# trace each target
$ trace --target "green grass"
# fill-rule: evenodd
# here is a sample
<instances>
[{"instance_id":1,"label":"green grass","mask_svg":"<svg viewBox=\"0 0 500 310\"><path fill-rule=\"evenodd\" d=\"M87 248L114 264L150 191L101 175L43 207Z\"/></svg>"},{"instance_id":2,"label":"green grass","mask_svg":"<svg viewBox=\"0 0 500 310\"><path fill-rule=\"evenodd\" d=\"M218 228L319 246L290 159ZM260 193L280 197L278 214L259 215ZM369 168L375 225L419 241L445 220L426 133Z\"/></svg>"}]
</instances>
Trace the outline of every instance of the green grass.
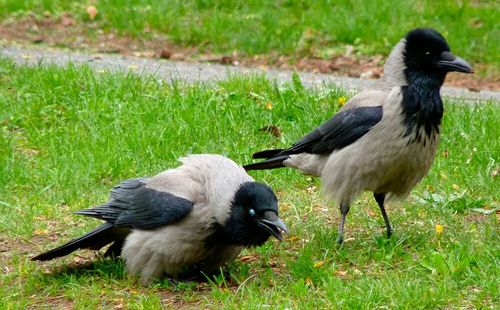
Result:
<instances>
[{"instance_id":1,"label":"green grass","mask_svg":"<svg viewBox=\"0 0 500 310\"><path fill-rule=\"evenodd\" d=\"M164 280L144 289L132 278L125 276L121 262L98 259L90 252L83 251L62 259L46 263L30 262L29 257L81 234L97 225L98 221L74 215L70 212L104 202L110 188L122 179L153 174L176 165L176 158L191 153L222 153L240 163L250 162L250 153L268 147L279 147L290 143L327 118L338 109L338 99L344 93L332 88L311 90L302 87L299 81L280 87L262 77L232 78L213 85L190 85L160 83L153 78L95 72L85 67L49 68L17 66L0 58L0 240L1 244L0 309L12 309L47 306L61 308L69 305L79 309L120 306L127 308L191 307L200 308L301 308L481 308L499 305L500 249L496 214L484 215L473 210L498 208L499 186L498 172L500 113L498 103L468 104L447 102L440 149L431 172L404 202L390 204L388 211L396 233L389 241L385 238L382 218L370 195L364 195L353 207L348 217L345 246L336 247L337 208L322 199L319 181L286 169L252 173L254 177L271 185L278 194L282 216L292 232L292 237L283 243L269 242L259 248L247 250L241 255L251 256L248 262L237 261L229 266L230 278L218 277L207 283L185 282L174 288ZM271 124L280 127L284 135L278 139L258 129ZM73 267L92 260L96 263L86 268ZM444 225L442 236L435 231L435 224Z\"/></svg>"},{"instance_id":2,"label":"green grass","mask_svg":"<svg viewBox=\"0 0 500 310\"><path fill-rule=\"evenodd\" d=\"M354 52L361 55L388 54L393 45L410 29L423 26L436 28L447 38L452 48L458 54L473 63L481 62L496 68L500 65L498 54L500 31L498 21L500 6L494 1L471 1L463 0L427 1L347 0L293 1L289 0L275 1L252 0L246 1L208 0L186 1L182 0L166 1L143 0L139 1L105 0L96 2L98 13L95 22L99 28L147 38L152 32L166 35L172 42L180 45L218 53L229 53L236 51L243 55L266 54L275 52L279 55L291 55L295 57L328 57L341 53L346 44L355 46ZM94 24L86 13L87 2L60 0L49 1L39 0L0 0L0 17L19 16L31 13L41 17L46 12L56 16L63 12L71 12L82 26Z\"/></svg>"}]
</instances>

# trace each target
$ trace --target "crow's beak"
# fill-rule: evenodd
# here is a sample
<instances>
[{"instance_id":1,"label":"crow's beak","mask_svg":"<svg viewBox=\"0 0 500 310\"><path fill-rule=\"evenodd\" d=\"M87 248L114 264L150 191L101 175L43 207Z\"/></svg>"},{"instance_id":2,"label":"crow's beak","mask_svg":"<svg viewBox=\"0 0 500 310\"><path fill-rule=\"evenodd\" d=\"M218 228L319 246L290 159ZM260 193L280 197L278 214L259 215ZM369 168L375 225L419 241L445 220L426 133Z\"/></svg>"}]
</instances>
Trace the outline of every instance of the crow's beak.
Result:
<instances>
[{"instance_id":1,"label":"crow's beak","mask_svg":"<svg viewBox=\"0 0 500 310\"><path fill-rule=\"evenodd\" d=\"M289 230L284 223L277 215L274 211L266 211L263 218L257 221L258 225L268 232L270 234L276 238L281 241L283 240L282 232L289 234Z\"/></svg>"},{"instance_id":2,"label":"crow's beak","mask_svg":"<svg viewBox=\"0 0 500 310\"><path fill-rule=\"evenodd\" d=\"M441 53L441 58L436 63L438 68L439 68L447 72L455 71L457 72L470 73L474 73L474 72L471 66L463 59L454 55L450 52L445 51Z\"/></svg>"}]
</instances>

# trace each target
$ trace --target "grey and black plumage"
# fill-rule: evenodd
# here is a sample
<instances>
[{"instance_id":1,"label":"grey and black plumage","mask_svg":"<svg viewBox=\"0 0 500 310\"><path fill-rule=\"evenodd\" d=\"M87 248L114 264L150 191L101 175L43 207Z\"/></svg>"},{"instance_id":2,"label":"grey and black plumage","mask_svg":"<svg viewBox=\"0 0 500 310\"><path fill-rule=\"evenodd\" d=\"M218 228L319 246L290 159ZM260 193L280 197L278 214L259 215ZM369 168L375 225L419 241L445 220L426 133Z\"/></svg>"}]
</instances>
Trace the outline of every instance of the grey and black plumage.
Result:
<instances>
[{"instance_id":1,"label":"grey and black plumage","mask_svg":"<svg viewBox=\"0 0 500 310\"><path fill-rule=\"evenodd\" d=\"M33 258L31 260L48 260L66 255L76 250L85 248L97 250L112 243L105 254L119 256L124 259L127 272L134 275L140 275L142 284L147 284L164 274L176 276L198 272L211 273L236 257L244 247L261 245L272 236L282 240L282 232L287 232L286 226L278 216L277 198L271 188L266 185L256 182L239 166L231 160L219 155L192 155L179 159L183 164L177 168L168 170L149 178L139 178L126 180L114 188L111 192L109 201L100 206L75 212L106 221L101 226L83 236Z\"/></svg>"},{"instance_id":2,"label":"grey and black plumage","mask_svg":"<svg viewBox=\"0 0 500 310\"><path fill-rule=\"evenodd\" d=\"M452 54L446 40L436 30L423 28L410 31L394 48L388 58L384 68L384 77L376 89L363 91L348 101L338 113L288 148L284 149L262 151L254 154L253 158L264 158L264 161L243 166L247 170L273 169L286 166L297 169L303 173L321 177L324 189L328 196L340 204L341 215L338 242L343 243L343 227L352 202L363 191L372 191L381 210L389 237L393 232L385 210L385 199L393 197L404 197L428 172L434 159L438 145L443 108L440 90L447 73L453 71L467 73L473 73L471 66L464 60Z\"/></svg>"}]
</instances>

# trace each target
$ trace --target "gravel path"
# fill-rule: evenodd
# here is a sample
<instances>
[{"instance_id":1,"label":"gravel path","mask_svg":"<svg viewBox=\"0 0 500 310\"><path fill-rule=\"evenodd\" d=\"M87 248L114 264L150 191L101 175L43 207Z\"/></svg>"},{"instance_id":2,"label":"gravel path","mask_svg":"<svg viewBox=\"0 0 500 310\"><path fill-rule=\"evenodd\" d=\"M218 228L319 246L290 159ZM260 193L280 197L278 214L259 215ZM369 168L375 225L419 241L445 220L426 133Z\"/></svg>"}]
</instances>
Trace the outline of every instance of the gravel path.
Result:
<instances>
[{"instance_id":1,"label":"gravel path","mask_svg":"<svg viewBox=\"0 0 500 310\"><path fill-rule=\"evenodd\" d=\"M270 79L275 80L279 83L290 82L293 71L265 70L254 68L247 68L214 64L180 62L105 54L88 54L49 49L39 50L0 46L0 57L12 58L17 64L55 64L61 66L65 66L70 62L77 64L86 64L95 69L106 69L110 71L117 71L126 72L131 71L141 74L151 74L165 80L180 79L189 82L207 82L224 79L228 76L234 75L264 74ZM308 73L299 73L302 83L309 87L321 87L325 85L335 85L353 92L373 86L376 81L344 77L338 77L326 74ZM478 92L472 92L465 89L449 87L442 87L442 96L473 101L481 101L490 100L500 102L500 92L483 90Z\"/></svg>"}]
</instances>

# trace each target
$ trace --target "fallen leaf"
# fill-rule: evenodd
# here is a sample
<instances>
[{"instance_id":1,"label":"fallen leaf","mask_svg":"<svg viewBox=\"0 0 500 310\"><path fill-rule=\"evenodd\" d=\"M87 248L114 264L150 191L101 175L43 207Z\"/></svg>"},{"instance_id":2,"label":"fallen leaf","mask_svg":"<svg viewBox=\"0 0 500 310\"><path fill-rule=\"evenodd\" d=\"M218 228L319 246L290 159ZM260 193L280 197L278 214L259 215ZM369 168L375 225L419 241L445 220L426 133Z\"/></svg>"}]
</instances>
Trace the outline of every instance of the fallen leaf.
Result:
<instances>
[{"instance_id":1,"label":"fallen leaf","mask_svg":"<svg viewBox=\"0 0 500 310\"><path fill-rule=\"evenodd\" d=\"M46 235L48 234L48 230L44 229L37 229L34 231L34 235L40 236L41 235Z\"/></svg>"},{"instance_id":2,"label":"fallen leaf","mask_svg":"<svg viewBox=\"0 0 500 310\"><path fill-rule=\"evenodd\" d=\"M165 49L163 50L162 50L160 54L160 58L169 59L171 58L172 54L173 53L169 50Z\"/></svg>"},{"instance_id":3,"label":"fallen leaf","mask_svg":"<svg viewBox=\"0 0 500 310\"><path fill-rule=\"evenodd\" d=\"M234 57L225 55L220 58L220 63L223 64L227 65L232 64L235 62L235 61Z\"/></svg>"},{"instance_id":4,"label":"fallen leaf","mask_svg":"<svg viewBox=\"0 0 500 310\"><path fill-rule=\"evenodd\" d=\"M335 273L339 276L344 277L342 276L346 276L348 273L348 272L346 269L345 271L341 270L337 270Z\"/></svg>"},{"instance_id":5,"label":"fallen leaf","mask_svg":"<svg viewBox=\"0 0 500 310\"><path fill-rule=\"evenodd\" d=\"M73 19L71 14L69 13L63 13L61 16L61 25L64 27L74 26L76 23L74 19Z\"/></svg>"},{"instance_id":6,"label":"fallen leaf","mask_svg":"<svg viewBox=\"0 0 500 310\"><path fill-rule=\"evenodd\" d=\"M245 262L254 261L258 259L258 256L256 255L246 255L241 257L240 256L240 261L243 262Z\"/></svg>"},{"instance_id":7,"label":"fallen leaf","mask_svg":"<svg viewBox=\"0 0 500 310\"><path fill-rule=\"evenodd\" d=\"M268 125L264 127L259 129L259 131L267 132L272 134L274 136L278 138L281 137L281 132L280 128L274 125Z\"/></svg>"},{"instance_id":8,"label":"fallen leaf","mask_svg":"<svg viewBox=\"0 0 500 310\"><path fill-rule=\"evenodd\" d=\"M97 9L96 8L96 7L91 5L86 8L86 11L88 15L91 20L94 20L98 13Z\"/></svg>"}]
</instances>

